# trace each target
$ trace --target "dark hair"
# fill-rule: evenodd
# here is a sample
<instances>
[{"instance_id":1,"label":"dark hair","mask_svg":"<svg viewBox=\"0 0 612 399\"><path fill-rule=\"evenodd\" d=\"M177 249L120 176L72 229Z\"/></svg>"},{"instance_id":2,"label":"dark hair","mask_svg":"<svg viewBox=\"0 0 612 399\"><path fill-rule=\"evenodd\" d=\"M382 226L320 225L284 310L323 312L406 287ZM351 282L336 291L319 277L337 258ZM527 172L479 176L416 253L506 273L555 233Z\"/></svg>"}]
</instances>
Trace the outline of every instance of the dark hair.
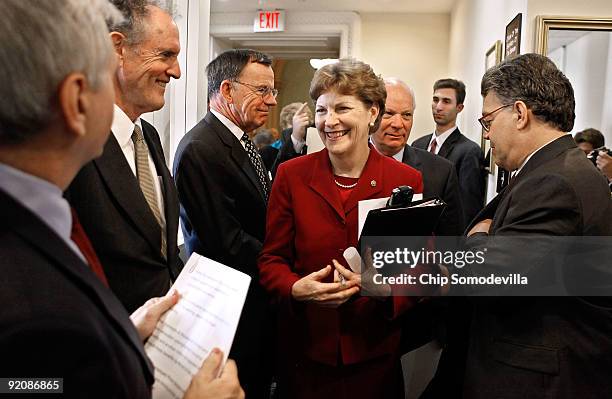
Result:
<instances>
[{"instance_id":1,"label":"dark hair","mask_svg":"<svg viewBox=\"0 0 612 399\"><path fill-rule=\"evenodd\" d=\"M369 65L357 60L351 59L341 59L339 62L327 65L321 68L316 71L310 86L310 95L314 103L320 95L330 90L334 90L343 95L353 95L357 97L368 107L377 104L379 108L379 113L373 127L371 125L369 132L371 134L377 131L383 115L385 111L386 91L383 79L375 74L373 70Z\"/></svg>"},{"instance_id":2,"label":"dark hair","mask_svg":"<svg viewBox=\"0 0 612 399\"><path fill-rule=\"evenodd\" d=\"M592 128L588 128L578 133L574 136L574 139L577 144L583 142L591 144L594 149L602 147L605 145L605 139L603 135L599 130Z\"/></svg>"},{"instance_id":3,"label":"dark hair","mask_svg":"<svg viewBox=\"0 0 612 399\"><path fill-rule=\"evenodd\" d=\"M215 94L219 92L221 84L224 80L236 80L242 72L245 67L248 63L257 63L271 67L272 63L272 58L267 54L251 49L233 49L224 52L219 55L207 65L206 69L208 81L208 99L210 100Z\"/></svg>"},{"instance_id":4,"label":"dark hair","mask_svg":"<svg viewBox=\"0 0 612 399\"><path fill-rule=\"evenodd\" d=\"M563 132L568 132L572 130L575 118L575 103L573 89L568 79L555 65L551 60L544 56L531 53L511 58L491 68L484 74L481 84L481 93L484 98L491 91L505 104L510 104L516 101L523 101L537 118Z\"/></svg>"},{"instance_id":5,"label":"dark hair","mask_svg":"<svg viewBox=\"0 0 612 399\"><path fill-rule=\"evenodd\" d=\"M456 97L456 101L457 105L463 104L466 96L466 90L465 85L462 81L449 78L445 78L447 79L442 79L438 80L434 83L433 90L434 92L439 89L447 89L447 88L455 90Z\"/></svg>"},{"instance_id":6,"label":"dark hair","mask_svg":"<svg viewBox=\"0 0 612 399\"><path fill-rule=\"evenodd\" d=\"M145 19L149 14L148 6L154 6L162 9L169 14L171 14L170 10L166 9L156 0L109 0L120 11L124 18L124 20L117 24L114 24L109 21L107 24L110 32L116 31L122 33L126 38L126 43L132 46L141 42L143 38L146 27Z\"/></svg>"}]
</instances>

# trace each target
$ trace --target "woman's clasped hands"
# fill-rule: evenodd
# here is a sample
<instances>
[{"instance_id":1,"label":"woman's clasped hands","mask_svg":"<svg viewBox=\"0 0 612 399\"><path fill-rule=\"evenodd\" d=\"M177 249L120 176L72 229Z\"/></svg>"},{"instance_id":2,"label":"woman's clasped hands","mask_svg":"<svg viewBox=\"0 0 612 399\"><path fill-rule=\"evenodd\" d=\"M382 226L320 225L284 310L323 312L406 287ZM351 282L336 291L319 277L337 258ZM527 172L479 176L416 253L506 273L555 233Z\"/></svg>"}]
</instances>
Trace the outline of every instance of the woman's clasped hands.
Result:
<instances>
[{"instance_id":1,"label":"woman's clasped hands","mask_svg":"<svg viewBox=\"0 0 612 399\"><path fill-rule=\"evenodd\" d=\"M361 290L361 275L353 272L340 264L336 259L332 260L333 267L329 265L300 279L292 286L291 293L293 297L296 301L314 303L324 307L328 307L335 308L346 302L350 298ZM333 272L334 277L333 282L322 282Z\"/></svg>"}]
</instances>

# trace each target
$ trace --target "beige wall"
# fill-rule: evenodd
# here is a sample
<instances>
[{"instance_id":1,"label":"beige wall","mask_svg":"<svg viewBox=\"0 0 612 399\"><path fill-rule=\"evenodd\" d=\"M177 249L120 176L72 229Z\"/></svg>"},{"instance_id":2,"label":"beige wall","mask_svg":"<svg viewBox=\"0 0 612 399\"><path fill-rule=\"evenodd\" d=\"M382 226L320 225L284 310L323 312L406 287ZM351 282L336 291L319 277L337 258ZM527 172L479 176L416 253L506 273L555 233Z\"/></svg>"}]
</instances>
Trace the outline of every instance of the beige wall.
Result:
<instances>
[{"instance_id":1,"label":"beige wall","mask_svg":"<svg viewBox=\"0 0 612 399\"><path fill-rule=\"evenodd\" d=\"M430 107L431 101L432 87L435 80L448 76L450 18L449 14L393 14L361 13L361 57L363 61L371 65L376 73L386 77L397 77L403 80L411 86L415 92L417 106L415 111L414 124L409 141L413 141L419 137L432 132L434 127Z\"/></svg>"}]
</instances>

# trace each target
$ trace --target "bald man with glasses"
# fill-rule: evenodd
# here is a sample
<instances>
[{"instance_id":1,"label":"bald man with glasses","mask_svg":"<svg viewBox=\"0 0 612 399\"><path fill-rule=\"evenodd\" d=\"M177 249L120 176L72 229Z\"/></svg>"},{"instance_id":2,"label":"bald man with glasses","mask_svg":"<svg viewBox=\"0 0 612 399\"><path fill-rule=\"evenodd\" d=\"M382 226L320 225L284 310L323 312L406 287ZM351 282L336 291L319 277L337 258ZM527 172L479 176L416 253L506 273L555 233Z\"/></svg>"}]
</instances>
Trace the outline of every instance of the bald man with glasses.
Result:
<instances>
[{"instance_id":1,"label":"bald man with glasses","mask_svg":"<svg viewBox=\"0 0 612 399\"><path fill-rule=\"evenodd\" d=\"M259 284L256 260L264 241L267 202L271 185L268 173L259 154L247 134L265 124L271 108L277 104L271 57L253 50L230 50L221 54L207 66L208 83L209 113L180 141L174 164L174 173L181 206L180 216L188 254L195 252L246 273L253 278L230 355L238 364L239 376L248 398L268 397L271 377L270 364L274 357L270 350L274 346L270 336L272 320L267 298Z\"/></svg>"}]
</instances>

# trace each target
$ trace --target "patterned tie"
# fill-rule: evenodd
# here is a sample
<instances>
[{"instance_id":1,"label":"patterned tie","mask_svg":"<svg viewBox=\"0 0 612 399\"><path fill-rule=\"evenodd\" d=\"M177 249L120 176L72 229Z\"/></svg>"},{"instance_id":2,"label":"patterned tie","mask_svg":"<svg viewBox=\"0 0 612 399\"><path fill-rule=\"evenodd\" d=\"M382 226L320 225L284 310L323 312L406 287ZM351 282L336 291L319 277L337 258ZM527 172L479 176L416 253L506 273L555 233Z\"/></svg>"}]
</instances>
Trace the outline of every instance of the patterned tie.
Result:
<instances>
[{"instance_id":1,"label":"patterned tie","mask_svg":"<svg viewBox=\"0 0 612 399\"><path fill-rule=\"evenodd\" d=\"M429 149L430 153L431 153L435 155L436 153L437 143L437 139L436 141L435 137L431 144L430 151Z\"/></svg>"},{"instance_id":2,"label":"patterned tie","mask_svg":"<svg viewBox=\"0 0 612 399\"><path fill-rule=\"evenodd\" d=\"M246 133L245 132L240 140L245 143L245 148L251 163L256 171L264 191L266 202L268 199L270 189L268 177L267 175L260 155Z\"/></svg>"},{"instance_id":3,"label":"patterned tie","mask_svg":"<svg viewBox=\"0 0 612 399\"><path fill-rule=\"evenodd\" d=\"M75 243L85 258L87 263L91 269L105 286L108 287L108 282L101 264L89 239L84 231L74 208L71 208L72 220L71 240Z\"/></svg>"},{"instance_id":4,"label":"patterned tie","mask_svg":"<svg viewBox=\"0 0 612 399\"><path fill-rule=\"evenodd\" d=\"M136 124L131 138L134 143L135 158L136 162L137 178L142 192L146 200L160 227L162 226L160 210L157 201L153 177L150 170L148 156L149 152L141 128ZM165 259L167 255L166 241L162 227L161 242L161 253Z\"/></svg>"}]
</instances>

